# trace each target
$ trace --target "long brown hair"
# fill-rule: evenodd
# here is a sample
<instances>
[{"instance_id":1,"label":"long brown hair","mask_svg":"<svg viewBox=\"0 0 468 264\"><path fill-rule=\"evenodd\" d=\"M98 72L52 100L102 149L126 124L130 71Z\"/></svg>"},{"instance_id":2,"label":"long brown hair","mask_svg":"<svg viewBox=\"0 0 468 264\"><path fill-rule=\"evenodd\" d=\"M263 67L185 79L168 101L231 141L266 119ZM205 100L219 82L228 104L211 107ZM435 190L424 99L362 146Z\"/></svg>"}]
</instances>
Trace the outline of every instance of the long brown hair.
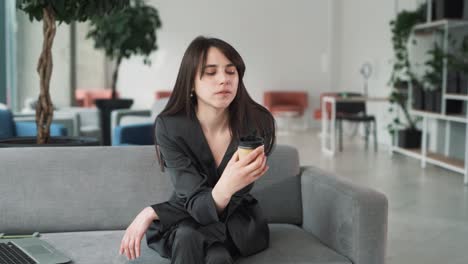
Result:
<instances>
[{"instance_id":1,"label":"long brown hair","mask_svg":"<svg viewBox=\"0 0 468 264\"><path fill-rule=\"evenodd\" d=\"M239 80L237 93L234 99L228 107L229 115L229 124L233 137L238 138L244 135L253 134L264 137L265 141L265 155L270 154L273 149L276 140L275 129L275 122L271 113L264 107L253 100L248 93L243 82L243 78L246 68L243 60L240 55L231 45L224 41L216 38L208 38L200 36L192 41L185 52L181 63L176 82L168 102L164 109L158 116L169 116L185 112L188 118L192 118L194 113L197 102L196 96L190 97L191 91L194 86L197 71L200 66L202 70L206 64L207 53L210 47L214 47L220 50L235 66L239 76ZM156 135L157 131L154 131L154 141L157 148ZM248 127L247 124L254 125L255 127ZM202 71L200 78L204 77ZM160 151L157 149L158 156Z\"/></svg>"}]
</instances>

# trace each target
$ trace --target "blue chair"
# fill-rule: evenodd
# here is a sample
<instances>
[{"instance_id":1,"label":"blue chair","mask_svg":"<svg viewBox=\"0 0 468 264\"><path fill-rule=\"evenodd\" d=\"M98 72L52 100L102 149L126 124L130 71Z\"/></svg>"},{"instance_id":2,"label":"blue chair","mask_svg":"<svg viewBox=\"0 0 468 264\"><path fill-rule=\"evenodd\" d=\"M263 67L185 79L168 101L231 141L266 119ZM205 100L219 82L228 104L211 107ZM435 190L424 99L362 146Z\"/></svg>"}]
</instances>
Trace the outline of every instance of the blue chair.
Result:
<instances>
[{"instance_id":1,"label":"blue chair","mask_svg":"<svg viewBox=\"0 0 468 264\"><path fill-rule=\"evenodd\" d=\"M15 122L13 118L11 111L7 109L0 109L0 139L12 138L13 137L18 137L37 136L37 128L35 122ZM50 136L67 136L67 129L63 125L57 124L52 124L50 128Z\"/></svg>"},{"instance_id":2,"label":"blue chair","mask_svg":"<svg viewBox=\"0 0 468 264\"><path fill-rule=\"evenodd\" d=\"M116 126L113 133L112 144L113 146L134 145L153 145L154 143L153 123L143 123L139 124L135 124Z\"/></svg>"},{"instance_id":3,"label":"blue chair","mask_svg":"<svg viewBox=\"0 0 468 264\"><path fill-rule=\"evenodd\" d=\"M156 117L164 108L168 102L169 98L155 100L150 110L136 110L126 109L114 110L112 113L112 122L113 126L112 141L112 146L135 145L154 145L154 132L153 123ZM121 122L124 117L133 117L133 122L136 117L137 119L136 123L126 124L121 124Z\"/></svg>"}]
</instances>

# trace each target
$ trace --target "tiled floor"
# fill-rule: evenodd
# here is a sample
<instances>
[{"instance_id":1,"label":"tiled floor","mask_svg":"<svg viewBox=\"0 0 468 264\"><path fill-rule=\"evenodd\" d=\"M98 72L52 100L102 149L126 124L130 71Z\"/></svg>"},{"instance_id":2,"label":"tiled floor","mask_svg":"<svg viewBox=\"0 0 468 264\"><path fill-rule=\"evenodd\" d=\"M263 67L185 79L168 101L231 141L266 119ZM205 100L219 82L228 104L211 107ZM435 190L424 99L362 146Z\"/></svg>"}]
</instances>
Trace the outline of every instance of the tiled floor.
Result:
<instances>
[{"instance_id":1,"label":"tiled floor","mask_svg":"<svg viewBox=\"0 0 468 264\"><path fill-rule=\"evenodd\" d=\"M463 185L463 175L430 165L422 170L418 160L398 154L391 155L385 146L379 146L379 152L375 153L370 147L368 152L364 147L364 142L357 138L351 139L345 137L344 151L332 157L321 154L318 130L310 130L306 132L294 132L287 135L281 133L278 137L278 143L292 145L298 148L302 165L313 165L349 179L356 183L374 188L387 195L389 202L389 219L388 242L386 264L439 264L443 263L460 264L468 264L468 187Z\"/></svg>"}]
</instances>

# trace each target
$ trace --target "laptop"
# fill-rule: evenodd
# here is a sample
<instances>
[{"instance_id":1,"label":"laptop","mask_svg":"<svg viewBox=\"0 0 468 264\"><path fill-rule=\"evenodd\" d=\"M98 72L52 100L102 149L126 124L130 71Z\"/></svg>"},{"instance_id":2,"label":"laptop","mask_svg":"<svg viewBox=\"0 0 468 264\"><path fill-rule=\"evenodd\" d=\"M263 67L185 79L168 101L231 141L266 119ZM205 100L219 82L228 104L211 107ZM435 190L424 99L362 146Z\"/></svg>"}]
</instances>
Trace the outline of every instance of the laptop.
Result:
<instances>
[{"instance_id":1,"label":"laptop","mask_svg":"<svg viewBox=\"0 0 468 264\"><path fill-rule=\"evenodd\" d=\"M0 263L11 264L58 264L71 262L71 260L48 243L36 237L28 237L24 238L0 238Z\"/></svg>"}]
</instances>

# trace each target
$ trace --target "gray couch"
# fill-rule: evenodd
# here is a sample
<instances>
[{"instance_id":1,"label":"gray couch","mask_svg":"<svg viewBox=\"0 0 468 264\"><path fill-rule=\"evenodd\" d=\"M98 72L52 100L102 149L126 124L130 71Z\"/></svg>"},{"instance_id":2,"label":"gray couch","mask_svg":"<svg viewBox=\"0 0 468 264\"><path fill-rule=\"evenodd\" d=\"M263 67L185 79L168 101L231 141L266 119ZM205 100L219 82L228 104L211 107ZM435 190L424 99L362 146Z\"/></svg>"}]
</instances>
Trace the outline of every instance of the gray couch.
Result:
<instances>
[{"instance_id":1,"label":"gray couch","mask_svg":"<svg viewBox=\"0 0 468 264\"><path fill-rule=\"evenodd\" d=\"M0 232L21 233L39 231L44 239L73 259L75 263L93 264L102 263L126 263L125 258L118 255L118 249L125 229L141 209L148 205L166 200L173 190L167 176L160 173L153 146L131 146L127 147L94 147L30 148L0 149ZM240 259L237 263L344 263L377 264L384 263L387 234L387 198L376 191L354 185L348 181L312 167L300 167L298 153L293 147L278 146L268 161L271 170L254 185L253 193L260 203L270 222L270 248L256 255ZM145 237L142 244L142 256L131 263L170 263L147 247Z\"/></svg>"}]
</instances>

